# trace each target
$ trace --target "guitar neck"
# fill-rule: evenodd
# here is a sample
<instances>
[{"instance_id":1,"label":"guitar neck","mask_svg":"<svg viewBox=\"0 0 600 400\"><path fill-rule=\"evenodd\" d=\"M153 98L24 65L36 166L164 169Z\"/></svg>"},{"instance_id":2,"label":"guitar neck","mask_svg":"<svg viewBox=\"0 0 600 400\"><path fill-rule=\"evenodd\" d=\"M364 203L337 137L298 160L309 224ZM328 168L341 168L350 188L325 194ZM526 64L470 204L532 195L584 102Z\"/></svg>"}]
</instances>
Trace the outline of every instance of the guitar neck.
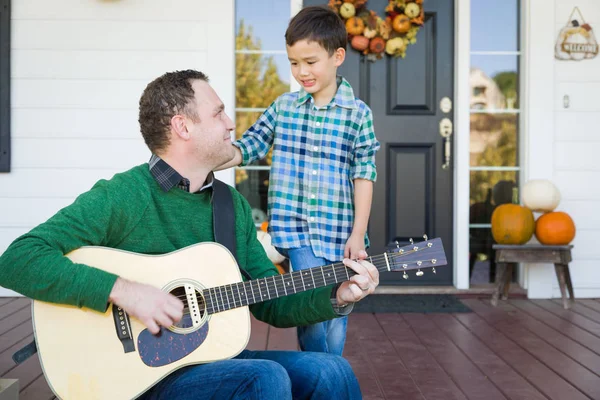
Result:
<instances>
[{"instance_id":1,"label":"guitar neck","mask_svg":"<svg viewBox=\"0 0 600 400\"><path fill-rule=\"evenodd\" d=\"M301 270L285 274L271 276L263 278L205 289L202 293L206 303L206 311L211 314L266 301L277 298L335 284L349 280L356 272L340 262L332 264ZM381 272L390 271L390 263L387 252L379 256L369 257L368 260Z\"/></svg>"}]
</instances>

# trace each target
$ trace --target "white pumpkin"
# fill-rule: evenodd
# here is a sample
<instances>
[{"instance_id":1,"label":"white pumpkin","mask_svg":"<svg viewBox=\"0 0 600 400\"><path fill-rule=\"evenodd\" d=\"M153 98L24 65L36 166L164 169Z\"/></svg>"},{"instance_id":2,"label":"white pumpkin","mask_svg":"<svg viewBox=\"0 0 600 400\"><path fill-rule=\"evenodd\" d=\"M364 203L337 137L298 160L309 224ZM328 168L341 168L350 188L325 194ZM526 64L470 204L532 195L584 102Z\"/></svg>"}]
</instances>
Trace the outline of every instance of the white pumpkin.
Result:
<instances>
[{"instance_id":1,"label":"white pumpkin","mask_svg":"<svg viewBox=\"0 0 600 400\"><path fill-rule=\"evenodd\" d=\"M559 190L553 183L548 180L542 179L535 179L527 182L522 189L521 198L523 205L536 212L550 212L555 210L559 203L561 198Z\"/></svg>"},{"instance_id":2,"label":"white pumpkin","mask_svg":"<svg viewBox=\"0 0 600 400\"><path fill-rule=\"evenodd\" d=\"M282 263L285 259L285 257L279 253L278 254L277 250L272 246L271 237L269 233L259 230L257 232L257 237L259 241L262 245L265 250L270 261L274 264L278 264Z\"/></svg>"}]
</instances>

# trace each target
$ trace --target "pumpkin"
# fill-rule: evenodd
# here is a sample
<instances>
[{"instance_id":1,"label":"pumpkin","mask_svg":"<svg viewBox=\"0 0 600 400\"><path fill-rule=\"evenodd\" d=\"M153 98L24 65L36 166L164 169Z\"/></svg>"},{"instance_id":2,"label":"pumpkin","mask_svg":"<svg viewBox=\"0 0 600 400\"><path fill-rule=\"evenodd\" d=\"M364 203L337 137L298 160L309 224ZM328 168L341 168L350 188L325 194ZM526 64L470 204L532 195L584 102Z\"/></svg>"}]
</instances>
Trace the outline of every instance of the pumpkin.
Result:
<instances>
[{"instance_id":1,"label":"pumpkin","mask_svg":"<svg viewBox=\"0 0 600 400\"><path fill-rule=\"evenodd\" d=\"M491 218L491 227L492 235L495 241L500 244L515 245L519 245L528 242L533 235L535 228L535 223L532 211L525 207L515 204L502 204L493 211Z\"/></svg>"},{"instance_id":2,"label":"pumpkin","mask_svg":"<svg viewBox=\"0 0 600 400\"><path fill-rule=\"evenodd\" d=\"M369 50L373 53L380 53L384 51L385 49L386 44L384 39L380 37L376 37L371 40L369 46Z\"/></svg>"},{"instance_id":3,"label":"pumpkin","mask_svg":"<svg viewBox=\"0 0 600 400\"><path fill-rule=\"evenodd\" d=\"M542 179L535 179L527 182L522 189L521 198L524 205L535 212L550 212L555 210L559 203L561 198L560 192L552 182Z\"/></svg>"},{"instance_id":4,"label":"pumpkin","mask_svg":"<svg viewBox=\"0 0 600 400\"><path fill-rule=\"evenodd\" d=\"M391 39L387 41L385 49L386 53L390 55L394 56L401 53L402 51L406 49L406 44L402 38L398 37Z\"/></svg>"},{"instance_id":5,"label":"pumpkin","mask_svg":"<svg viewBox=\"0 0 600 400\"><path fill-rule=\"evenodd\" d=\"M356 10L354 4L348 2L344 2L340 7L339 14L345 19L347 19L352 17L356 14Z\"/></svg>"},{"instance_id":6,"label":"pumpkin","mask_svg":"<svg viewBox=\"0 0 600 400\"><path fill-rule=\"evenodd\" d=\"M346 24L345 24L347 32L351 35L355 36L356 35L360 35L364 31L365 25L362 19L358 17L355 16L350 18L346 20Z\"/></svg>"},{"instance_id":7,"label":"pumpkin","mask_svg":"<svg viewBox=\"0 0 600 400\"><path fill-rule=\"evenodd\" d=\"M393 18L392 27L396 32L401 33L406 33L411 27L411 23L409 18L404 14L400 14Z\"/></svg>"},{"instance_id":8,"label":"pumpkin","mask_svg":"<svg viewBox=\"0 0 600 400\"><path fill-rule=\"evenodd\" d=\"M418 4L414 3L410 3L406 5L404 12L409 18L414 18L418 17L421 11L421 10Z\"/></svg>"},{"instance_id":9,"label":"pumpkin","mask_svg":"<svg viewBox=\"0 0 600 400\"><path fill-rule=\"evenodd\" d=\"M361 35L355 36L354 36L351 41L351 47L359 51L363 51L367 49L369 46L369 40L367 37Z\"/></svg>"},{"instance_id":10,"label":"pumpkin","mask_svg":"<svg viewBox=\"0 0 600 400\"><path fill-rule=\"evenodd\" d=\"M568 214L564 212L559 211L557 212L549 212L542 215L537 219L535 229L535 235L539 242L545 245L565 245L570 243L575 237L576 230L574 222Z\"/></svg>"}]
</instances>

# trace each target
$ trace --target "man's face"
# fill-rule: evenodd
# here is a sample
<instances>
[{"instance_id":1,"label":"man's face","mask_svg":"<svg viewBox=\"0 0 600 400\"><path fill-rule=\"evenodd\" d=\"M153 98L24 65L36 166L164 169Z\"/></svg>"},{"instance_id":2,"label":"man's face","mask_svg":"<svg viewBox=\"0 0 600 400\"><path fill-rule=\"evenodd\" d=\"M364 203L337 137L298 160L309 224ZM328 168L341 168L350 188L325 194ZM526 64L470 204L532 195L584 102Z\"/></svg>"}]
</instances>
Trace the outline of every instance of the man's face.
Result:
<instances>
[{"instance_id":1,"label":"man's face","mask_svg":"<svg viewBox=\"0 0 600 400\"><path fill-rule=\"evenodd\" d=\"M201 162L208 165L213 168L229 161L235 156L234 149L232 145L230 132L235 129L235 125L225 112L223 103L211 86L207 82L200 80L196 80L192 84L195 94L195 106L192 104L200 121L193 121L189 118L186 118L188 129L191 135L194 154L198 156Z\"/></svg>"}]
</instances>

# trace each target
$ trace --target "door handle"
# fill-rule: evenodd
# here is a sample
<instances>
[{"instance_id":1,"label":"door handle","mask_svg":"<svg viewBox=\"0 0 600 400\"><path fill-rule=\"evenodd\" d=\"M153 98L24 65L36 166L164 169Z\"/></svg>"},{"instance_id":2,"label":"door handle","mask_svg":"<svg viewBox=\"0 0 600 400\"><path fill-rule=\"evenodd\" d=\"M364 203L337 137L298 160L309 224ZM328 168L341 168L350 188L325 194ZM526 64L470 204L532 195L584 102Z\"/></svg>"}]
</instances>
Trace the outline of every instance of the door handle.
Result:
<instances>
[{"instance_id":1,"label":"door handle","mask_svg":"<svg viewBox=\"0 0 600 400\"><path fill-rule=\"evenodd\" d=\"M444 139L444 163L442 166L443 169L447 169L450 167L451 157L451 137L453 133L453 126L452 121L448 118L443 118L439 124L439 130L440 134Z\"/></svg>"}]
</instances>

